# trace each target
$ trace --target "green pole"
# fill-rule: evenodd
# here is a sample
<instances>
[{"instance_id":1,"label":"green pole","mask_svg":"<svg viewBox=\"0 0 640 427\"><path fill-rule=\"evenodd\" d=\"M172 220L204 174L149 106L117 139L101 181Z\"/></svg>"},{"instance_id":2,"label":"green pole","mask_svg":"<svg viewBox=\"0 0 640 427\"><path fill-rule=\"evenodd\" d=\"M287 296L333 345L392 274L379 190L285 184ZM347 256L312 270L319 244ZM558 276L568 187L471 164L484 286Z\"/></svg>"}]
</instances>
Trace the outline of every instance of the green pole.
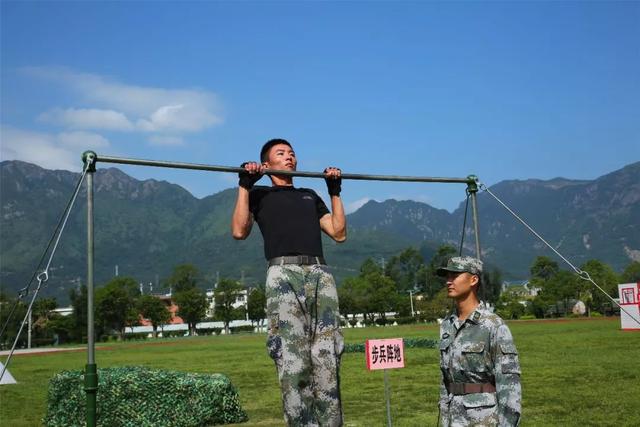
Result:
<instances>
[{"instance_id":1,"label":"green pole","mask_svg":"<svg viewBox=\"0 0 640 427\"><path fill-rule=\"evenodd\" d=\"M481 251L479 229L478 211L477 204L477 197L476 197L478 190L478 177L474 175L470 175L466 178L468 179L467 186L467 190L469 193L471 198L474 227L475 242L476 252L476 258L481 260ZM486 286L481 286L482 295L482 299L486 302L486 291L485 293Z\"/></svg>"},{"instance_id":2,"label":"green pole","mask_svg":"<svg viewBox=\"0 0 640 427\"><path fill-rule=\"evenodd\" d=\"M97 366L95 362L94 301L94 226L93 221L94 217L93 210L93 174L95 170L96 153L87 150L82 157L86 167L87 189L87 353L88 357L85 372L85 389L87 399L86 406L86 421L88 427L96 427L97 414L96 407L98 384Z\"/></svg>"}]
</instances>

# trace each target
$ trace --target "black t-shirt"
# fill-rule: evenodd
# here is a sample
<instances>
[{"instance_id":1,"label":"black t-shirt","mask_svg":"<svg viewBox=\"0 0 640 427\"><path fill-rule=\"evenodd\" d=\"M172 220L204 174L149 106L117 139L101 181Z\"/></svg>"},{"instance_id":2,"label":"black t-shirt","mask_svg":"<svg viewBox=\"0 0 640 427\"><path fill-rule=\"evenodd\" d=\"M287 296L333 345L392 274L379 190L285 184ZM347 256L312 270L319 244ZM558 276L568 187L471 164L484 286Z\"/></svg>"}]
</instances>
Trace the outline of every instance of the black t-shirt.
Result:
<instances>
[{"instance_id":1,"label":"black t-shirt","mask_svg":"<svg viewBox=\"0 0 640 427\"><path fill-rule=\"evenodd\" d=\"M278 256L297 255L323 256L319 219L330 211L322 200L312 189L298 188L291 186L275 186L271 187L255 186L250 193L250 210L259 226L264 240L264 252L267 260Z\"/></svg>"}]
</instances>

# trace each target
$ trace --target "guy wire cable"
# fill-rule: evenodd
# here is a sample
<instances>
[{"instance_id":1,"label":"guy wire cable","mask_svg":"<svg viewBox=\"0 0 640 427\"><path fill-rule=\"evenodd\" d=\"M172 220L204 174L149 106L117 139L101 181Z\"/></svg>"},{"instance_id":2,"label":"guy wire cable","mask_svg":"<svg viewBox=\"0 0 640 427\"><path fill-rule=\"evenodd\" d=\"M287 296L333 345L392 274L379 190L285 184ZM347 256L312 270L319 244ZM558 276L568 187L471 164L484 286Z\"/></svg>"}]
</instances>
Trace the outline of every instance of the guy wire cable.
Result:
<instances>
[{"instance_id":1,"label":"guy wire cable","mask_svg":"<svg viewBox=\"0 0 640 427\"><path fill-rule=\"evenodd\" d=\"M466 196L466 201L464 215L460 244L459 249L459 256L462 256L463 245L465 236L467 218L470 193L467 188L467 190L465 190Z\"/></svg>"},{"instance_id":2,"label":"guy wire cable","mask_svg":"<svg viewBox=\"0 0 640 427\"><path fill-rule=\"evenodd\" d=\"M584 271L576 267L565 257L551 245L539 234L512 210L500 199L492 192L491 192L487 186L479 182L478 187L488 193L521 223L533 234L557 255L567 264L571 267L578 276L584 280L591 282L592 284L608 298L634 321L640 325L640 321L633 316L605 291L592 279L587 271Z\"/></svg>"},{"instance_id":3,"label":"guy wire cable","mask_svg":"<svg viewBox=\"0 0 640 427\"><path fill-rule=\"evenodd\" d=\"M88 160L86 165L77 184L71 199L65 210L59 223L59 231L52 250L50 254L49 259L45 268L42 272L37 275L38 285L29 304L27 311L18 331L12 347L5 362L0 375L0 381L7 369L13 355L23 329L26 322L31 313L33 305L41 288L42 284L48 282L48 271L56 251L71 211L76 199L85 176L89 168L92 164L92 160ZM51 244L51 240L47 249L48 250ZM30 282L27 288L32 284ZM7 319L7 325L9 320Z\"/></svg>"}]
</instances>

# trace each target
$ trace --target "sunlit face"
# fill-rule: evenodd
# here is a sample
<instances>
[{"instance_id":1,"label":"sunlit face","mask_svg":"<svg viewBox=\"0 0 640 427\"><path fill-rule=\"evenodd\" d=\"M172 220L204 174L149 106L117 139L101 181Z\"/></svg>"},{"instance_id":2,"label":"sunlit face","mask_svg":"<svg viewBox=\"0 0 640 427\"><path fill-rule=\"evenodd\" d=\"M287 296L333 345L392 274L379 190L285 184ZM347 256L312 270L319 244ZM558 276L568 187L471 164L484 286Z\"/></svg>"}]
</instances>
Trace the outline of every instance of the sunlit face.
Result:
<instances>
[{"instance_id":1,"label":"sunlit face","mask_svg":"<svg viewBox=\"0 0 640 427\"><path fill-rule=\"evenodd\" d=\"M268 169L283 170L296 170L297 165L297 161L295 153L292 148L285 144L279 144L272 146L269 152L267 161L263 163Z\"/></svg>"},{"instance_id":2,"label":"sunlit face","mask_svg":"<svg viewBox=\"0 0 640 427\"><path fill-rule=\"evenodd\" d=\"M459 272L448 272L446 277L447 295L450 298L459 299L463 299L476 290L479 279L477 275L472 274L465 272L457 273Z\"/></svg>"}]
</instances>

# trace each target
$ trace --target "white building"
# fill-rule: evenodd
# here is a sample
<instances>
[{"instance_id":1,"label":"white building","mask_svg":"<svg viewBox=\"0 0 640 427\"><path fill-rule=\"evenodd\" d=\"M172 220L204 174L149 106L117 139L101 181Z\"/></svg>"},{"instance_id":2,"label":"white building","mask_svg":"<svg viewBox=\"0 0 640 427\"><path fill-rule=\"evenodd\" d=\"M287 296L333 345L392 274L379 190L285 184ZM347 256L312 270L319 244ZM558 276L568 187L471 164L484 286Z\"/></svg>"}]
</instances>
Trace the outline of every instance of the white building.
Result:
<instances>
[{"instance_id":1,"label":"white building","mask_svg":"<svg viewBox=\"0 0 640 427\"><path fill-rule=\"evenodd\" d=\"M243 308L247 311L248 307L248 290L244 289L239 291L235 301L232 305L234 309ZM207 305L208 303L206 314L207 318L213 318L215 311L215 298L213 289L206 290ZM248 313L247 318L248 320Z\"/></svg>"}]
</instances>

